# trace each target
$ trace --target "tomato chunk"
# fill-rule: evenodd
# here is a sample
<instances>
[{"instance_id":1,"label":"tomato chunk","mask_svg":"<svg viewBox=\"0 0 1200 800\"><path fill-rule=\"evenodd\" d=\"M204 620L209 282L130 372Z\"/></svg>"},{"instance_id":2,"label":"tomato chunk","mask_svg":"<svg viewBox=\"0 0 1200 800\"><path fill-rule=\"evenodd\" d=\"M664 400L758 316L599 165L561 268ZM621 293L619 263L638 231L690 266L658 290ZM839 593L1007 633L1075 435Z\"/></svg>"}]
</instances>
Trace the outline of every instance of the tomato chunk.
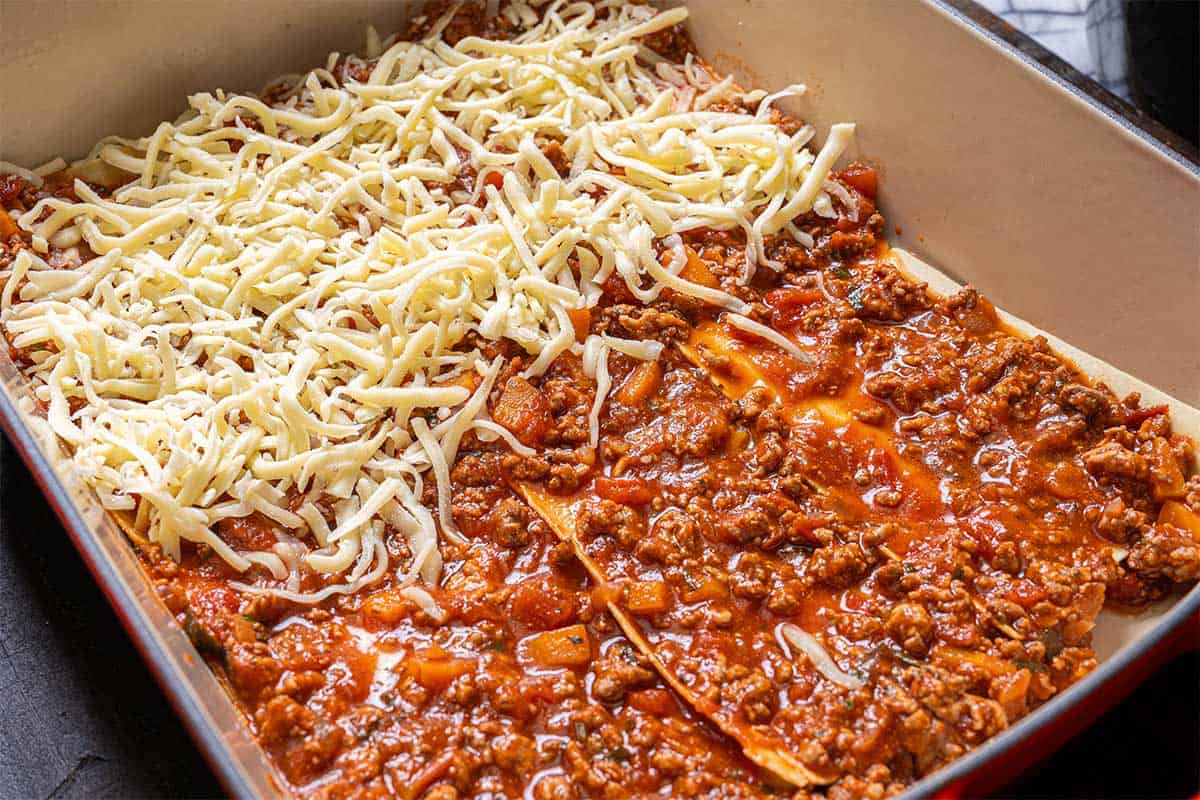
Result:
<instances>
[{"instance_id":1,"label":"tomato chunk","mask_svg":"<svg viewBox=\"0 0 1200 800\"><path fill-rule=\"evenodd\" d=\"M868 198L873 199L877 196L878 186L878 173L875 168L862 164L856 163L850 165L843 171L837 174L838 178Z\"/></svg>"},{"instance_id":2,"label":"tomato chunk","mask_svg":"<svg viewBox=\"0 0 1200 800\"><path fill-rule=\"evenodd\" d=\"M1128 412L1125 419L1125 425L1131 428L1135 428L1147 419L1159 415L1169 414L1169 408L1166 404L1140 408Z\"/></svg>"},{"instance_id":3,"label":"tomato chunk","mask_svg":"<svg viewBox=\"0 0 1200 800\"><path fill-rule=\"evenodd\" d=\"M512 617L534 630L546 630L560 627L573 619L578 611L578 601L574 592L568 587L551 571L531 576L516 584L509 598L508 605Z\"/></svg>"},{"instance_id":4,"label":"tomato chunk","mask_svg":"<svg viewBox=\"0 0 1200 800\"><path fill-rule=\"evenodd\" d=\"M518 376L509 379L492 412L492 417L496 422L509 430L519 441L528 446L535 447L541 444L544 436L553 423L549 401L545 396L527 380Z\"/></svg>"},{"instance_id":5,"label":"tomato chunk","mask_svg":"<svg viewBox=\"0 0 1200 800\"><path fill-rule=\"evenodd\" d=\"M933 660L947 665L952 669L965 666L969 668L977 668L992 676L1005 675L1016 671L1016 667L1009 662L985 652L968 650L949 646L939 646L934 650Z\"/></svg>"},{"instance_id":6,"label":"tomato chunk","mask_svg":"<svg viewBox=\"0 0 1200 800\"><path fill-rule=\"evenodd\" d=\"M632 407L642 404L656 391L661 383L662 371L658 362L644 362L632 371L616 394L616 399L623 404Z\"/></svg>"},{"instance_id":7,"label":"tomato chunk","mask_svg":"<svg viewBox=\"0 0 1200 800\"><path fill-rule=\"evenodd\" d=\"M1031 581L1022 579L1015 582L1005 595L1006 599L1028 609L1046 597L1046 591Z\"/></svg>"},{"instance_id":8,"label":"tomato chunk","mask_svg":"<svg viewBox=\"0 0 1200 800\"><path fill-rule=\"evenodd\" d=\"M500 172L493 170L485 174L483 180L484 186L490 186L498 190L502 189L504 177Z\"/></svg>"},{"instance_id":9,"label":"tomato chunk","mask_svg":"<svg viewBox=\"0 0 1200 800\"><path fill-rule=\"evenodd\" d=\"M0 208L0 242L5 242L13 236L19 233L19 229L12 217L2 208Z\"/></svg>"},{"instance_id":10,"label":"tomato chunk","mask_svg":"<svg viewBox=\"0 0 1200 800\"><path fill-rule=\"evenodd\" d=\"M1183 503L1169 499L1163 504L1158 517L1158 522L1171 525L1191 532L1196 540L1200 543L1200 515L1186 507Z\"/></svg>"},{"instance_id":11,"label":"tomato chunk","mask_svg":"<svg viewBox=\"0 0 1200 800\"><path fill-rule=\"evenodd\" d=\"M652 688L633 691L627 694L627 701L628 705L640 711L662 717L670 715L675 709L674 699L668 690L659 688Z\"/></svg>"},{"instance_id":12,"label":"tomato chunk","mask_svg":"<svg viewBox=\"0 0 1200 800\"><path fill-rule=\"evenodd\" d=\"M719 280L706 263L691 247L685 246L686 262L678 275L686 280L712 288L718 288Z\"/></svg>"},{"instance_id":13,"label":"tomato chunk","mask_svg":"<svg viewBox=\"0 0 1200 800\"><path fill-rule=\"evenodd\" d=\"M411 675L423 687L432 691L440 691L445 689L458 677L474 672L477 662L475 658L452 657L439 648L430 648L425 651L413 654L409 659L407 665Z\"/></svg>"},{"instance_id":14,"label":"tomato chunk","mask_svg":"<svg viewBox=\"0 0 1200 800\"><path fill-rule=\"evenodd\" d=\"M589 633L583 624L574 625L539 634L527 640L527 653L532 660L543 667L584 667L592 661L592 645Z\"/></svg>"},{"instance_id":15,"label":"tomato chunk","mask_svg":"<svg viewBox=\"0 0 1200 800\"><path fill-rule=\"evenodd\" d=\"M363 603L362 612L365 621L370 627L393 625L412 614L415 606L412 601L402 595L398 589L389 588L376 591L369 595Z\"/></svg>"},{"instance_id":16,"label":"tomato chunk","mask_svg":"<svg viewBox=\"0 0 1200 800\"><path fill-rule=\"evenodd\" d=\"M580 343L585 341L590 331L591 315L591 310L588 308L567 308L566 313L572 324L576 341Z\"/></svg>"},{"instance_id":17,"label":"tomato chunk","mask_svg":"<svg viewBox=\"0 0 1200 800\"><path fill-rule=\"evenodd\" d=\"M670 592L665 582L657 580L653 581L640 581L627 584L624 589L624 606L631 613L637 615L650 615L665 612L670 606Z\"/></svg>"},{"instance_id":18,"label":"tomato chunk","mask_svg":"<svg viewBox=\"0 0 1200 800\"><path fill-rule=\"evenodd\" d=\"M781 287L767 292L764 296L765 303L772 309L772 324L785 326L797 323L809 306L822 300L823 296L819 290L794 287Z\"/></svg>"},{"instance_id":19,"label":"tomato chunk","mask_svg":"<svg viewBox=\"0 0 1200 800\"><path fill-rule=\"evenodd\" d=\"M683 596L685 601L691 603L723 599L729 595L725 585L719 581L714 579L709 579L701 582L695 587L688 590Z\"/></svg>"},{"instance_id":20,"label":"tomato chunk","mask_svg":"<svg viewBox=\"0 0 1200 800\"><path fill-rule=\"evenodd\" d=\"M597 495L605 499L622 504L636 506L645 505L653 499L656 493L653 485L642 479L626 477L616 478L601 476L595 479L594 486Z\"/></svg>"}]
</instances>

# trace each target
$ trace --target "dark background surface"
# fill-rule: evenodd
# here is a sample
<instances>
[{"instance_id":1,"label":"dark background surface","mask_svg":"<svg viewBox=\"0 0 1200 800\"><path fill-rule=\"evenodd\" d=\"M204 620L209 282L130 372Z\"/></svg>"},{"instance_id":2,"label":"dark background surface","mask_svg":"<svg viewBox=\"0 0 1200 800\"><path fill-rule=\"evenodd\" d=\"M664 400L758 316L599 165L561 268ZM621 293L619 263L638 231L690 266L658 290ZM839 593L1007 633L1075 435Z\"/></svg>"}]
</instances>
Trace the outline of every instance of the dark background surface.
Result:
<instances>
[{"instance_id":1,"label":"dark background surface","mask_svg":"<svg viewBox=\"0 0 1200 800\"><path fill-rule=\"evenodd\" d=\"M172 711L19 458L5 439L0 447L0 798L215 797L222 791ZM1000 791L997 798L1185 798L1200 791L1200 655L1193 652L1175 658L1086 731ZM1200 2L1185 0L1178 2L1133 2L1126 6L1134 30L1131 75L1141 105L1185 138L1196 142L1197 19Z\"/></svg>"}]
</instances>

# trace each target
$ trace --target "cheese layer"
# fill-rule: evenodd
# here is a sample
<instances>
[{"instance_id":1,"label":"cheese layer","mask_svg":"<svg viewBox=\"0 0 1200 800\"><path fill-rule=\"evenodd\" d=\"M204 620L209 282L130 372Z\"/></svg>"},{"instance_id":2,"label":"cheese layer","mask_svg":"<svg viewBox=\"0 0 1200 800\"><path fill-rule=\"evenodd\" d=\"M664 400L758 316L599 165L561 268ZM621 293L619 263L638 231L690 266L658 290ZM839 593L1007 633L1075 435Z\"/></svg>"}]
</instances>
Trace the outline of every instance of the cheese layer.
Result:
<instances>
[{"instance_id":1,"label":"cheese layer","mask_svg":"<svg viewBox=\"0 0 1200 800\"><path fill-rule=\"evenodd\" d=\"M239 586L308 603L353 590L396 568L417 594L440 578L439 540L459 538L449 511L449 471L465 433L498 436L486 404L501 366L468 345L469 335L513 341L528 354L527 376L537 376L569 348L580 353L599 390L591 422L595 439L611 350L653 359L655 346L597 336L578 346L567 309L594 306L614 275L642 302L652 302L666 287L740 313L746 305L729 294L685 281L679 233L701 228L744 231L748 269L779 267L765 258L764 237L780 234L811 244L791 220L810 210L832 217L828 173L852 138L852 125L835 125L818 154L808 152L809 126L789 135L771 121L770 104L801 85L768 97L716 79L698 62L669 63L639 40L684 21L687 9L559 2L538 13L517 2L504 11L523 32L509 42L468 37L451 46L440 37L446 18L423 41L385 41L367 60L345 59L365 81L335 80L336 53L324 68L277 82L259 97L218 91L190 96L187 113L140 139L106 138L71 172L92 182L118 186L109 197L76 180L77 200L46 198L17 220L34 245L17 255L0 298L0 319L15 345L33 358L31 376L53 431L69 446L76 466L108 509L135 512L138 528L178 559L182 540L206 544L238 571L260 566L272 576ZM258 512L278 526L278 545L264 551L240 552L213 532L217 522ZM411 559L389 566L387 538L404 536ZM324 589L300 591L304 570L325 574ZM419 500L432 480L438 507L428 510Z\"/></svg>"}]
</instances>

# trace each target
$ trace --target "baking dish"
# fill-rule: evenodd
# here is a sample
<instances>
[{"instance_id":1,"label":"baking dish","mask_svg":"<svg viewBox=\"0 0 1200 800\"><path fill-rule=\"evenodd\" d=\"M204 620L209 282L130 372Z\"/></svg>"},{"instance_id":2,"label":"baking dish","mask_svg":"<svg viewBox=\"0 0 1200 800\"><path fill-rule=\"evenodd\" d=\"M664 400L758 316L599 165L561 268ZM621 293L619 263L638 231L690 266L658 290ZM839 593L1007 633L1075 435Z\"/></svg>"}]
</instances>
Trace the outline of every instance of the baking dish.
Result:
<instances>
[{"instance_id":1,"label":"baking dish","mask_svg":"<svg viewBox=\"0 0 1200 800\"><path fill-rule=\"evenodd\" d=\"M756 3L733 8L713 2L694 4L693 31L702 50L758 85L775 86L803 79L816 91L798 110L818 124L850 118L860 122L860 156L886 165L884 206L903 233L895 238L934 262L950 265L1005 306L1188 400L1196 397L1198 375L1188 316L1194 302L1196 178L1185 166L1110 121L937 6ZM300 67L330 48L351 46L369 15L382 30L396 24L367 6L313 7L284 27L280 5L216 7L110 5L84 11L67 26L86 25L116 41L113 60L97 67L69 48L73 33L56 26L57 46L36 14L18 10L5 27L6 51L14 54L5 77L3 103L42 123L4 132L4 157L32 163L56 152L75 153L110 129L133 133L174 112L173 100L190 89L216 85L253 86L282 69ZM18 417L19 388L14 385L4 399L6 424L120 611L233 793L270 793L267 775L211 676L157 606L115 529L54 465L53 447L37 444L36 423ZM1197 604L1195 594L1147 621L1148 635L1126 625L1113 627L1115 642L1133 641L1085 683L980 751L1000 754L1077 700L1123 668ZM159 85L148 86L143 77L153 50L148 34L165 26L193 31L193 49L172 53ZM984 761L971 756L913 791L920 794L967 774ZM68 126L48 124L64 109L85 106L98 112ZM139 87L135 98L122 90L133 82ZM1154 362L1138 363L1145 352L1156 353ZM1112 291L1136 282L1139 292ZM47 136L46 128L62 131L60 141ZM1154 268L1127 275L1141 262ZM1123 321L1129 333L1108 333ZM1113 376L1118 391L1132 387Z\"/></svg>"}]
</instances>

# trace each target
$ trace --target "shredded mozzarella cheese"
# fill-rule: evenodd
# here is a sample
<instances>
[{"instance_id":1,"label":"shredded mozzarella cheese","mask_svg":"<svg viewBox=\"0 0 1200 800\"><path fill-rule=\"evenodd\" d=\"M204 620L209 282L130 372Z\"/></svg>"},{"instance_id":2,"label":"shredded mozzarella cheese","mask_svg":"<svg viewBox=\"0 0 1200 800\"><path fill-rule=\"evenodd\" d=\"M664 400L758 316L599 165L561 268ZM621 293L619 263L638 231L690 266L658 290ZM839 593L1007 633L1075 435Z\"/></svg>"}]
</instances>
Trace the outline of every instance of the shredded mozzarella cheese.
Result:
<instances>
[{"instance_id":1,"label":"shredded mozzarella cheese","mask_svg":"<svg viewBox=\"0 0 1200 800\"><path fill-rule=\"evenodd\" d=\"M804 351L795 343L773 329L740 314L730 312L724 315L724 319L734 327L763 339L778 347L801 363L813 363L813 357Z\"/></svg>"},{"instance_id":2,"label":"shredded mozzarella cheese","mask_svg":"<svg viewBox=\"0 0 1200 800\"><path fill-rule=\"evenodd\" d=\"M785 652L790 652L789 645L806 656L815 669L832 682L851 690L861 689L864 685L863 681L841 669L815 637L791 623L780 623L776 629L776 636Z\"/></svg>"},{"instance_id":3,"label":"shredded mozzarella cheese","mask_svg":"<svg viewBox=\"0 0 1200 800\"><path fill-rule=\"evenodd\" d=\"M746 107L775 99L714 79L695 61L673 66L635 41L686 19L685 8L553 2L538 16L505 10L525 30L509 42L468 37L451 46L439 36L448 16L421 42L369 40L376 60L366 81L338 84L329 68L279 82L260 97L215 92L192 95L187 113L140 139L104 138L73 174L118 187L106 198L78 179L75 200L47 197L18 219L34 247L20 252L6 277L0 315L14 346L34 355L30 374L53 431L70 446L75 465L108 509L135 511L135 526L177 558L181 540L204 543L238 571L260 564L271 579L239 584L241 589L311 603L376 581L389 569L386 536L404 534L413 562L398 567L402 580L437 584L441 566L438 536L460 540L449 511L449 474L461 437L472 428L526 449L487 418L486 399L500 366L463 345L468 335L512 340L532 356L527 375L536 377L575 342L567 309L596 305L603 282L616 275L644 302L666 287L736 313L747 305L726 292L683 280L678 233L701 228L746 230L751 264L764 259L763 236L794 232L790 219L829 199L822 188L853 127L836 125L816 158L805 148L810 129L789 137L758 113L709 110L718 101L740 97ZM661 356L661 344L592 336L584 348L585 365L598 386L589 421L592 445L607 390L609 350L648 360ZM219 521L258 512L279 527L280 547L240 554L213 531ZM97 255L91 261L51 265L48 250L81 243ZM411 585L409 595L434 616L441 613L429 592ZM298 590L302 569L326 576L318 591ZM418 502L428 479L436 483L436 517ZM800 352L734 315L734 322L803 358ZM545 153L560 148L571 170L562 176ZM473 393L448 379L471 372L481 380ZM673 241L671 264L660 264L653 243ZM0 163L36 184L39 175Z\"/></svg>"}]
</instances>

